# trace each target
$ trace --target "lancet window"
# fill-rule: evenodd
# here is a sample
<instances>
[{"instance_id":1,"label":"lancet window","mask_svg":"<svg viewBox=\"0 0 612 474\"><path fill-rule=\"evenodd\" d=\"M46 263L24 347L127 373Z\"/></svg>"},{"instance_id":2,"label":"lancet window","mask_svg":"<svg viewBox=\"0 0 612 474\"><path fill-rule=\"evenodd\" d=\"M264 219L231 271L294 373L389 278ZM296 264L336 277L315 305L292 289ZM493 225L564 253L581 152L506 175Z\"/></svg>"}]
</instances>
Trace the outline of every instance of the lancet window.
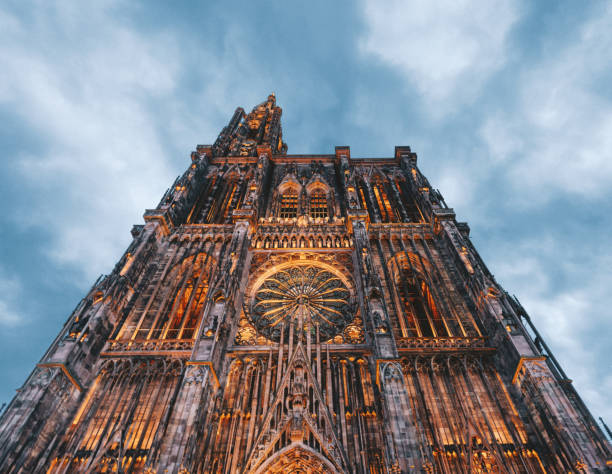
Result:
<instances>
[{"instance_id":1,"label":"lancet window","mask_svg":"<svg viewBox=\"0 0 612 474\"><path fill-rule=\"evenodd\" d=\"M239 207L241 201L244 193L242 182L236 178L232 178L227 180L224 186L216 193L215 198L206 216L205 223L227 223L231 221L231 212Z\"/></svg>"},{"instance_id":2,"label":"lancet window","mask_svg":"<svg viewBox=\"0 0 612 474\"><path fill-rule=\"evenodd\" d=\"M226 191L225 197L224 201L222 205L222 209L221 221L225 221L228 219L230 211L231 211L233 198L235 197L237 191L238 185L235 181L229 184L229 185Z\"/></svg>"},{"instance_id":3,"label":"lancet window","mask_svg":"<svg viewBox=\"0 0 612 474\"><path fill-rule=\"evenodd\" d=\"M322 190L316 190L311 193L310 198L310 217L315 218L328 218L328 207L326 193Z\"/></svg>"},{"instance_id":4,"label":"lancet window","mask_svg":"<svg viewBox=\"0 0 612 474\"><path fill-rule=\"evenodd\" d=\"M294 189L290 188L285 191L281 196L280 209L280 218L293 218L297 217L298 207L298 192Z\"/></svg>"},{"instance_id":5,"label":"lancet window","mask_svg":"<svg viewBox=\"0 0 612 474\"><path fill-rule=\"evenodd\" d=\"M362 182L364 181L359 181L358 184L358 194L361 206L362 209L365 210L370 211L369 201L368 199L367 188L365 187L365 183Z\"/></svg>"},{"instance_id":6,"label":"lancet window","mask_svg":"<svg viewBox=\"0 0 612 474\"><path fill-rule=\"evenodd\" d=\"M423 264L410 254L407 259L404 254L402 259L397 260L400 268L399 281L399 294L404 310L404 323L411 337L448 337L453 335L444 318L433 295L422 268Z\"/></svg>"},{"instance_id":7,"label":"lancet window","mask_svg":"<svg viewBox=\"0 0 612 474\"><path fill-rule=\"evenodd\" d=\"M245 179L236 172L233 172L222 178L222 171L214 170L211 175L207 177L201 188L200 193L190 213L187 218L187 223L223 224L231 222L232 211L239 208L243 200L246 193L246 188Z\"/></svg>"},{"instance_id":8,"label":"lancet window","mask_svg":"<svg viewBox=\"0 0 612 474\"><path fill-rule=\"evenodd\" d=\"M537 453L532 449L527 449L527 437L523 428L512 415L516 410L490 359L478 359L468 356L461 360L452 356L446 357L439 354L430 359L422 356L403 358L401 362L407 392L416 415L421 421L432 451L439 454L433 458L435 472L468 472L487 473L510 472L544 472ZM502 470L499 465L508 468Z\"/></svg>"},{"instance_id":9,"label":"lancet window","mask_svg":"<svg viewBox=\"0 0 612 474\"><path fill-rule=\"evenodd\" d=\"M177 291L167 326L161 332L161 338L166 339L189 339L193 337L200 314L202 313L204 301L207 289L207 285L201 283L201 273L198 268L184 285L184 287Z\"/></svg>"},{"instance_id":10,"label":"lancet window","mask_svg":"<svg viewBox=\"0 0 612 474\"><path fill-rule=\"evenodd\" d=\"M376 179L371 181L371 186L375 201L380 213L381 218L382 222L395 222L397 219L394 211L392 208L390 200L383 181L379 179Z\"/></svg>"},{"instance_id":11,"label":"lancet window","mask_svg":"<svg viewBox=\"0 0 612 474\"><path fill-rule=\"evenodd\" d=\"M405 180L396 179L394 183L398 191L403 204L406 211L407 216L410 222L421 222L423 218L419 209L415 201L411 196L410 190Z\"/></svg>"},{"instance_id":12,"label":"lancet window","mask_svg":"<svg viewBox=\"0 0 612 474\"><path fill-rule=\"evenodd\" d=\"M172 301L165 307L166 317L150 332L150 337L165 339L193 339L203 308L204 302L208 288L208 273L206 257L203 253L198 256L187 260L194 260L192 265L188 264L177 280Z\"/></svg>"},{"instance_id":13,"label":"lancet window","mask_svg":"<svg viewBox=\"0 0 612 474\"><path fill-rule=\"evenodd\" d=\"M162 421L165 408L170 401L181 373L180 363L176 362L170 365L163 362L145 362L135 365L128 361L124 363L109 362L94 382L76 415L67 434L65 442L67 456L54 461L48 473L65 472L71 465L74 470L86 469L98 472L118 471L116 462L121 462L121 472L141 472L147 459L155 435ZM93 469L98 466L109 466L108 471ZM120 437L116 433L123 433Z\"/></svg>"},{"instance_id":14,"label":"lancet window","mask_svg":"<svg viewBox=\"0 0 612 474\"><path fill-rule=\"evenodd\" d=\"M117 338L122 340L129 339L138 341L147 340L189 340L194 338L203 310L204 303L208 289L211 264L210 252L197 254L184 259L183 263L174 268L165 279L163 283L169 287L170 291L159 291L152 294L153 299L150 303L144 299L138 303L129 321Z\"/></svg>"},{"instance_id":15,"label":"lancet window","mask_svg":"<svg viewBox=\"0 0 612 474\"><path fill-rule=\"evenodd\" d=\"M408 325L417 336L422 337L431 337L438 336L444 337L449 335L443 323L428 286L424 281L413 277L410 272L404 271L403 284L400 290L402 297Z\"/></svg>"},{"instance_id":16,"label":"lancet window","mask_svg":"<svg viewBox=\"0 0 612 474\"><path fill-rule=\"evenodd\" d=\"M196 223L205 221L209 213L210 209L206 207L208 197L211 193L218 185L217 181L219 176L213 175L208 177L203 185L198 198L187 219L187 223Z\"/></svg>"}]
</instances>

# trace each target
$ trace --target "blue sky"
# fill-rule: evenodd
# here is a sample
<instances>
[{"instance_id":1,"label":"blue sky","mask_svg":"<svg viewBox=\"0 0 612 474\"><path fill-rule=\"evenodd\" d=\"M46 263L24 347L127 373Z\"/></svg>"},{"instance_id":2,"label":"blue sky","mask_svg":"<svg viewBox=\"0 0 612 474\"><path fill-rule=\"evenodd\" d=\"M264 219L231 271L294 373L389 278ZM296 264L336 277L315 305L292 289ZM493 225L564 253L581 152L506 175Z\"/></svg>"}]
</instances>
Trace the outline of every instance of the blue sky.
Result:
<instances>
[{"instance_id":1,"label":"blue sky","mask_svg":"<svg viewBox=\"0 0 612 474\"><path fill-rule=\"evenodd\" d=\"M522 301L592 411L612 424L611 316L612 258L612 3L603 1L485 1L239 2L7 1L0 6L0 329L0 403L9 401L97 275L109 272L129 242L131 224L142 223L143 209L155 206L168 185L189 165L189 153L199 143L212 143L238 104L249 110L273 91L283 109L283 130L290 153L332 153L335 145L351 145L352 156L391 156L395 145L409 145L419 154L419 167L472 230L472 240L499 282Z\"/></svg>"}]
</instances>

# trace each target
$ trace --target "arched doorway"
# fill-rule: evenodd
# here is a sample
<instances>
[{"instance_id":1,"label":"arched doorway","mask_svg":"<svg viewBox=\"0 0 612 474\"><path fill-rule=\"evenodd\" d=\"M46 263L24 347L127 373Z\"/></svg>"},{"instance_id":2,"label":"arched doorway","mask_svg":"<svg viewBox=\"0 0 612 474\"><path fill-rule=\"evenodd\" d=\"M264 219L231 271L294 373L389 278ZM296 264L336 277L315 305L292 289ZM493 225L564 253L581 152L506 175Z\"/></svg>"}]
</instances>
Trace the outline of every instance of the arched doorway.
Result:
<instances>
[{"instance_id":1,"label":"arched doorway","mask_svg":"<svg viewBox=\"0 0 612 474\"><path fill-rule=\"evenodd\" d=\"M328 459L304 444L300 443L294 443L277 452L258 467L253 473L254 474L288 473L297 474L340 474L340 472Z\"/></svg>"}]
</instances>

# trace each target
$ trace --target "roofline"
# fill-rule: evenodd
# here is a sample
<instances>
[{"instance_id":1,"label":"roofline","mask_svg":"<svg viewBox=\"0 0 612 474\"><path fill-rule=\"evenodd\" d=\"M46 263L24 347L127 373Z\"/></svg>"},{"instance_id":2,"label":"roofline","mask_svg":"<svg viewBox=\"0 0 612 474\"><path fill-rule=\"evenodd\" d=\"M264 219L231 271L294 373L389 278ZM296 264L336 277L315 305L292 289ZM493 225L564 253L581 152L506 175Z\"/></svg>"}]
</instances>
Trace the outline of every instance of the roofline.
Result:
<instances>
[{"instance_id":1,"label":"roofline","mask_svg":"<svg viewBox=\"0 0 612 474\"><path fill-rule=\"evenodd\" d=\"M417 155L411 151L409 146L395 146L395 157L351 157L350 152L350 147L346 146L337 146L334 154L292 154L282 155L270 153L269 147L258 147L257 152L258 156L221 156L210 158L210 163L220 164L224 163L233 164L253 164L257 162L259 156L263 155L267 155L272 162L277 164L300 163L308 163L317 162L333 164L339 162L343 157L347 159L350 164L363 165L399 165L403 158L408 158L416 162ZM205 153L210 156L211 145L197 145L197 153Z\"/></svg>"}]
</instances>

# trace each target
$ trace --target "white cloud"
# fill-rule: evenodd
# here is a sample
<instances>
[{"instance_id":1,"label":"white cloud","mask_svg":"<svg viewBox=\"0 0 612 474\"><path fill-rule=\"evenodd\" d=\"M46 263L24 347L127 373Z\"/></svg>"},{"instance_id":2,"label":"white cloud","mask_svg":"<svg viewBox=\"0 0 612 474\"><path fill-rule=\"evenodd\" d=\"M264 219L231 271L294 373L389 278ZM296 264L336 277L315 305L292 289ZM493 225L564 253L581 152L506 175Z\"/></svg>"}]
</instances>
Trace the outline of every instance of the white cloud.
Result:
<instances>
[{"instance_id":1,"label":"white cloud","mask_svg":"<svg viewBox=\"0 0 612 474\"><path fill-rule=\"evenodd\" d=\"M23 290L19 281L16 277L7 275L4 269L0 268L0 326L15 326L22 320L18 307L19 296Z\"/></svg>"},{"instance_id":2,"label":"white cloud","mask_svg":"<svg viewBox=\"0 0 612 474\"><path fill-rule=\"evenodd\" d=\"M75 266L90 279L107 270L128 240L131 223L137 223L144 208L154 206L174 175L158 135L156 117L147 107L157 97L174 93L178 72L178 48L174 41L163 34L144 38L112 18L113 3L81 10L67 1L54 7L43 7L26 21L2 12L0 24L9 24L11 29L0 29L0 61L3 65L3 73L0 77L0 107L17 115L40 139L43 150L35 155L21 154L10 157L34 205L19 212L19 224L44 227L53 238L46 251L57 262Z\"/></svg>"},{"instance_id":3,"label":"white cloud","mask_svg":"<svg viewBox=\"0 0 612 474\"><path fill-rule=\"evenodd\" d=\"M129 230L134 223L141 223L144 209L154 207L174 178L190 164L189 151L198 143L212 142L238 104L253 105L264 100L269 92L270 78L264 73L253 74L258 65L245 46L249 40L247 33L236 24L225 27L220 49L197 37L191 38L188 31L180 34L135 28L126 13L137 13L136 6L116 0L83 7L76 0L52 4L42 2L21 17L0 8L0 62L3 66L0 82L0 109L28 128L28 135L40 137L41 149L34 154L22 152L10 157L16 180L22 184L29 200L27 208L16 209L14 219L19 225L43 227L52 239L45 251L55 262L78 269L90 280L109 270L129 240ZM196 92L181 90L186 75L201 82ZM291 75L273 81L291 82ZM181 156L169 156L180 149ZM221 123L213 123L221 116Z\"/></svg>"},{"instance_id":4,"label":"white cloud","mask_svg":"<svg viewBox=\"0 0 612 474\"><path fill-rule=\"evenodd\" d=\"M569 378L573 379L578 391L587 403L595 416L602 416L608 419L612 418L612 409L604 394L612 391L612 377L609 356L609 341L612 336L610 328L609 289L612 285L612 279L608 271L612 262L612 258L588 248L546 237L540 238L526 238L512 245L506 244L495 250L497 255L488 262L510 294L516 294L555 355Z\"/></svg>"},{"instance_id":5,"label":"white cloud","mask_svg":"<svg viewBox=\"0 0 612 474\"><path fill-rule=\"evenodd\" d=\"M45 251L56 263L78 269L90 280L109 270L129 241L129 231L133 223L141 223L144 209L154 207L174 178L190 164L189 151L198 143L212 142L238 104L253 105L264 100L269 92L269 77L263 73L253 74L258 65L245 46L250 38L237 24L224 27L220 49L184 31L180 34L134 27L126 13L138 13L137 6L119 0L100 3L83 8L77 0L50 5L43 1L20 18L0 8L0 62L3 66L0 82L0 109L28 128L28 135L40 137L42 149L35 154L22 152L10 158L16 179L27 189L28 205L14 213L18 225L43 227L52 239ZM186 76L201 83L196 92L182 90ZM292 79L288 74L280 79L284 84ZM169 156L180 149L181 156ZM213 123L221 116L221 123Z\"/></svg>"},{"instance_id":6,"label":"white cloud","mask_svg":"<svg viewBox=\"0 0 612 474\"><path fill-rule=\"evenodd\" d=\"M363 52L377 57L385 63L396 68L410 83L415 85L426 100L433 115L441 115L459 103L473 99L485 81L506 62L507 36L520 15L518 2L507 0L499 2L458 0L450 0L433 2L425 0L380 2L375 0L366 0L364 14L367 29L360 45Z\"/></svg>"},{"instance_id":7,"label":"white cloud","mask_svg":"<svg viewBox=\"0 0 612 474\"><path fill-rule=\"evenodd\" d=\"M516 187L520 187L525 202L538 205L556 193L569 192L577 195L600 197L609 192L612 174L612 99L609 94L609 78L612 71L609 55L612 45L612 6L608 5L604 11L597 11L591 19L584 24L575 40L563 48L551 44L546 50L555 51L533 67L527 67L516 75L518 91L517 108L512 107L489 118L482 127L481 134L495 163L506 162L510 168L509 176Z\"/></svg>"},{"instance_id":8,"label":"white cloud","mask_svg":"<svg viewBox=\"0 0 612 474\"><path fill-rule=\"evenodd\" d=\"M608 279L606 291L601 291L600 285L592 281L588 281L576 289L567 289L554 295L530 294L524 287L521 292L526 295L521 301L535 319L535 323L544 336L569 378L574 380L575 386L596 416L602 416L606 419L612 418L612 410L605 394L609 394L612 389L612 377L608 351L611 334L608 320L609 316L608 307L602 303L607 299L607 291L612 283L612 279Z\"/></svg>"}]
</instances>

